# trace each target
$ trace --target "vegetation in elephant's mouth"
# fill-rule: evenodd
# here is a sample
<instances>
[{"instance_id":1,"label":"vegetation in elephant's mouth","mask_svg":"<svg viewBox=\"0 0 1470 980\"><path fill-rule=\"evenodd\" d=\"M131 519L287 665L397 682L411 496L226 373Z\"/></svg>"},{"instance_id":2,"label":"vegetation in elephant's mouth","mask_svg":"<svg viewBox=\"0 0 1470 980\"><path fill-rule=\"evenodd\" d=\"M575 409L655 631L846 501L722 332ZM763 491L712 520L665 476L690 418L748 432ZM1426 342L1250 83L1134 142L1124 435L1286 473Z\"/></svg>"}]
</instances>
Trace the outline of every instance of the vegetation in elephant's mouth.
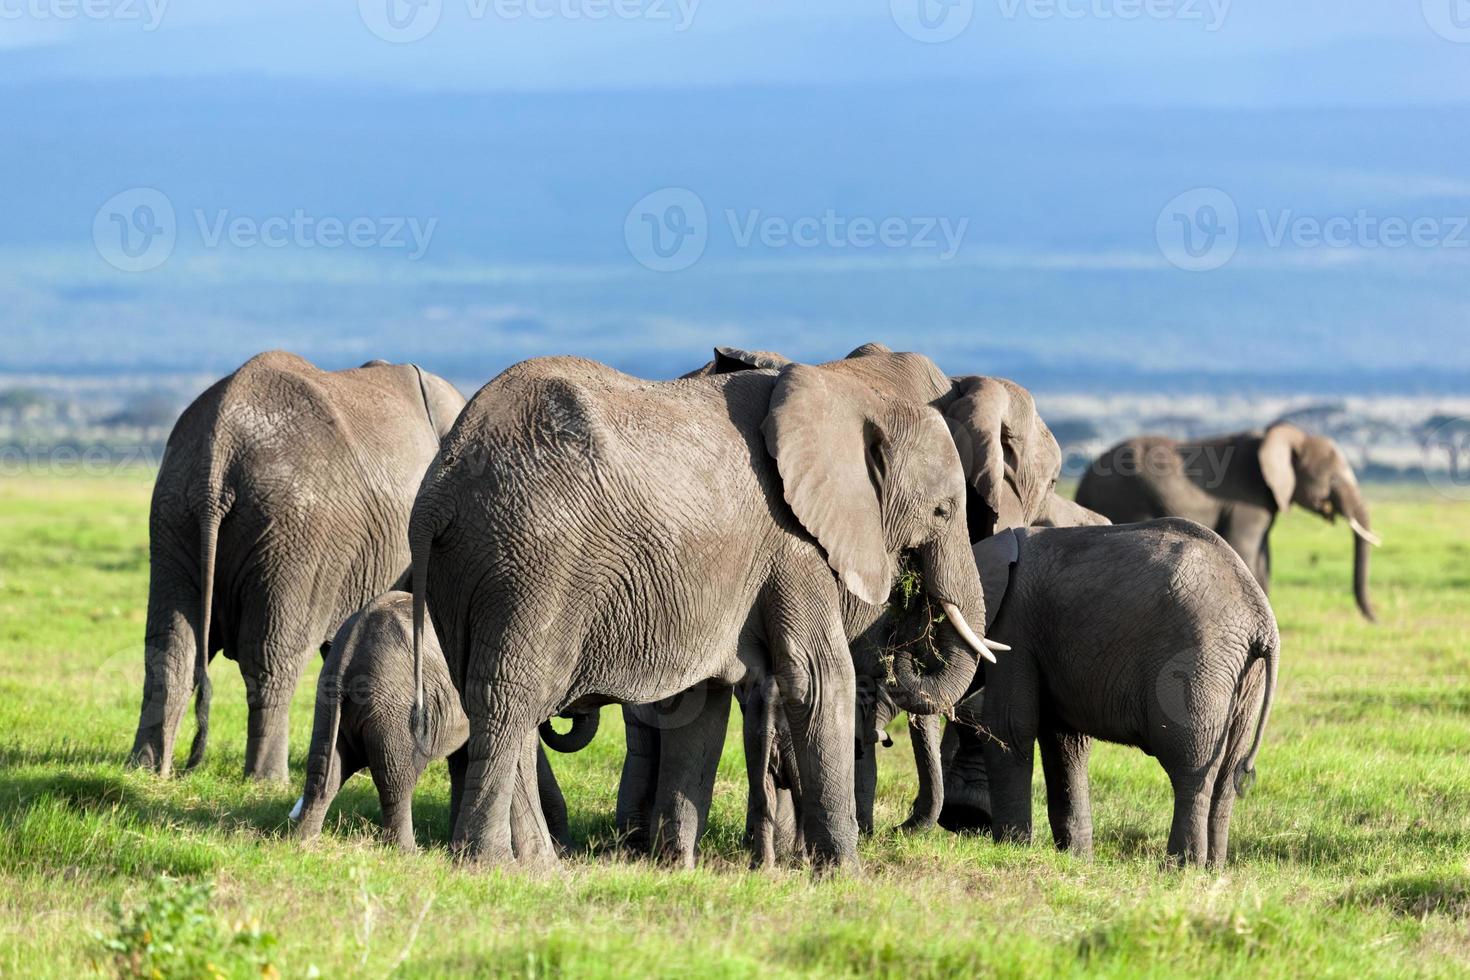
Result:
<instances>
[{"instance_id":1,"label":"vegetation in elephant's mouth","mask_svg":"<svg viewBox=\"0 0 1470 980\"><path fill-rule=\"evenodd\" d=\"M888 683L896 683L892 664L897 653L903 652L911 654L916 673L924 674L940 670L947 663L936 639L937 627L946 617L924 590L923 575L916 556L908 551L901 555L886 607L889 612L895 614L879 656ZM918 603L923 603L924 628L919 635L907 640L896 639L900 629L910 621L910 610L916 609ZM925 670L925 664L932 664L931 669Z\"/></svg>"}]
</instances>

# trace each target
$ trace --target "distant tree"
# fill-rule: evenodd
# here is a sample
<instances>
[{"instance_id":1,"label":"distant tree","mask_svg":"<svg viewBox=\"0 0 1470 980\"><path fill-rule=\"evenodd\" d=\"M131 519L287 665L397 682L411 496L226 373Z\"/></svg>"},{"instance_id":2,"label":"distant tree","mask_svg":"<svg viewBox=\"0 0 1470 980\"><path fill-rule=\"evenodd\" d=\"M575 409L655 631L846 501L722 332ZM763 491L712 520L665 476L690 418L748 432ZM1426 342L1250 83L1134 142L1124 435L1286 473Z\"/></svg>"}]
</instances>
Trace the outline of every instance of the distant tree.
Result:
<instances>
[{"instance_id":1,"label":"distant tree","mask_svg":"<svg viewBox=\"0 0 1470 980\"><path fill-rule=\"evenodd\" d=\"M1427 452L1437 449L1443 450L1448 456L1451 479L1459 481L1461 453L1470 453L1470 418L1436 413L1422 422L1415 430L1415 434L1422 448Z\"/></svg>"},{"instance_id":2,"label":"distant tree","mask_svg":"<svg viewBox=\"0 0 1470 980\"><path fill-rule=\"evenodd\" d=\"M48 399L40 393L30 388L17 387L0 391L0 411L20 415L32 409L39 408L48 404Z\"/></svg>"},{"instance_id":3,"label":"distant tree","mask_svg":"<svg viewBox=\"0 0 1470 980\"><path fill-rule=\"evenodd\" d=\"M109 427L153 429L171 427L179 413L179 408L171 397L159 392L149 392L130 399L121 410L103 419L102 424Z\"/></svg>"},{"instance_id":4,"label":"distant tree","mask_svg":"<svg viewBox=\"0 0 1470 980\"><path fill-rule=\"evenodd\" d=\"M1066 447L1089 442L1100 438L1101 433L1090 420L1078 418L1064 418L1050 423L1049 427L1060 445Z\"/></svg>"}]
</instances>

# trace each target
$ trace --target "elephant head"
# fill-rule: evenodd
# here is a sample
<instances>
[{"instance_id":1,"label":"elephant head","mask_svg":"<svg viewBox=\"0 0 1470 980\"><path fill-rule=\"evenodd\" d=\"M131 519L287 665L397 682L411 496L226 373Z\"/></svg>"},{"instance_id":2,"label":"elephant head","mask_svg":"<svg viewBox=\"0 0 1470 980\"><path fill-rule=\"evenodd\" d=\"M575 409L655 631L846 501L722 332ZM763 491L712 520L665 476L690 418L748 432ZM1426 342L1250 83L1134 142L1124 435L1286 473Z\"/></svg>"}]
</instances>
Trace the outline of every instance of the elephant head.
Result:
<instances>
[{"instance_id":1,"label":"elephant head","mask_svg":"<svg viewBox=\"0 0 1470 980\"><path fill-rule=\"evenodd\" d=\"M967 507L971 541L981 540L1006 528L1030 526L1041 517L1053 496L1061 462L1061 448L1039 414L1028 390L1006 379L987 377L955 378L953 396L943 409L963 461L970 490Z\"/></svg>"},{"instance_id":2,"label":"elephant head","mask_svg":"<svg viewBox=\"0 0 1470 980\"><path fill-rule=\"evenodd\" d=\"M992 659L986 644L969 625L985 621L984 600L969 544L964 508L965 484L959 454L941 415L928 406L906 398L888 397L849 371L791 363L781 371L763 428L767 448L776 461L784 498L799 522L816 540L845 591L877 615L888 599L901 555L911 556L922 577L923 596L945 615L939 630L943 663L936 670L924 670L912 651L898 651L893 658L894 699L904 710L929 713L946 709L964 694L976 670L976 655Z\"/></svg>"},{"instance_id":3,"label":"elephant head","mask_svg":"<svg viewBox=\"0 0 1470 980\"><path fill-rule=\"evenodd\" d=\"M1330 439L1309 434L1291 423L1278 422L1267 429L1261 441L1258 454L1261 473L1277 511L1284 512L1294 503L1333 522L1339 514L1346 519L1354 534L1354 594L1360 610L1370 622L1375 619L1368 592L1369 548L1381 542L1372 531L1368 511L1352 468L1338 446Z\"/></svg>"}]
</instances>

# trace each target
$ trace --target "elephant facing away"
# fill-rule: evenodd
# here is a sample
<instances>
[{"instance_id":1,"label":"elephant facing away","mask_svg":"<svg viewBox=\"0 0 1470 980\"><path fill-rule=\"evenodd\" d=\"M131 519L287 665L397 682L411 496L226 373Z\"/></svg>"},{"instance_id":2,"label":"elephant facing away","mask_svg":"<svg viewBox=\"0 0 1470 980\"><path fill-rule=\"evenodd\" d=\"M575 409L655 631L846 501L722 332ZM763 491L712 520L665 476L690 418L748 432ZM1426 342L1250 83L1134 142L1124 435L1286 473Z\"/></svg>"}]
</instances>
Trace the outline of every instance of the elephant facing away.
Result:
<instances>
[{"instance_id":1,"label":"elephant facing away","mask_svg":"<svg viewBox=\"0 0 1470 980\"><path fill-rule=\"evenodd\" d=\"M927 404L949 384L926 358L899 354L894 368L929 377L933 393L921 401L884 397L841 362L650 383L577 358L540 358L510 368L472 398L425 478L411 520L416 626L426 603L470 720L469 771L455 842L465 857L498 861L528 857L512 850L509 819L513 781L534 771L533 738L538 722L556 713L584 711L605 703L652 703L710 681L715 692L685 729L701 746L722 737L733 685L772 676L781 693L807 806L802 833L819 866L854 862L857 832L853 806L854 668L847 640L879 616L902 553L911 551L964 654L933 675L898 661L894 675L914 699L949 705L966 689L984 644L967 624L983 620L983 598L966 537L963 474L959 455L940 414ZM673 815L690 828L708 800L683 799Z\"/></svg>"},{"instance_id":2,"label":"elephant facing away","mask_svg":"<svg viewBox=\"0 0 1470 980\"><path fill-rule=\"evenodd\" d=\"M1328 438L1309 434L1293 424L1281 421L1262 431L1245 432L1197 442L1181 442L1160 437L1139 437L1114 446L1091 464L1079 484L1076 501L1120 524L1171 516L1191 519L1219 533L1240 555L1264 591L1270 591L1270 532L1276 517L1294 503L1331 521L1343 515L1354 534L1353 588L1358 608L1369 622L1375 619L1368 586L1370 546L1378 545L1355 474L1340 448Z\"/></svg>"},{"instance_id":3,"label":"elephant facing away","mask_svg":"<svg viewBox=\"0 0 1470 980\"><path fill-rule=\"evenodd\" d=\"M429 763L447 756L451 783L450 825L456 820L463 792L468 724L433 632L425 632L423 651L426 739L416 739L409 722L414 700L412 595L394 590L372 600L344 624L333 641L318 681L315 717L303 793L291 815L298 836L306 840L320 834L327 811L346 779L366 767L379 794L385 838L408 851L416 848L412 822L412 794ZM538 753L539 807L558 847L571 847L565 802L543 751ZM597 714L575 719L572 733L562 736L546 728L550 741L561 751L575 751L589 743L597 728ZM527 787L519 787L512 822L523 833L529 832Z\"/></svg>"},{"instance_id":4,"label":"elephant facing away","mask_svg":"<svg viewBox=\"0 0 1470 980\"><path fill-rule=\"evenodd\" d=\"M1278 627L1265 596L1241 561L1217 535L1188 520L1164 519L1139 524L1009 531L975 546L996 639L1013 642L1015 650L984 670L984 688L962 701L944 738L944 826L954 830L990 828L998 840L1030 840L1033 748L1039 742L1051 828L1058 847L1087 857L1093 836L1087 769L1092 738L1138 747L1158 759L1174 787L1174 809L1167 853L1180 863L1219 866L1225 863L1233 802L1250 784L1275 688L1279 659Z\"/></svg>"},{"instance_id":5,"label":"elephant facing away","mask_svg":"<svg viewBox=\"0 0 1470 980\"><path fill-rule=\"evenodd\" d=\"M353 612L404 575L409 563L408 520L418 483L464 401L450 383L414 366L374 362L357 369L327 372L292 354L277 351L260 354L200 395L183 413L169 437L150 507L150 575L142 707L130 762L166 775L172 768L176 736L191 694L198 688L198 732L187 765L202 761L207 737L208 661L217 650L238 663L245 682L249 709L245 773L260 779L283 780L287 777L288 707L305 662Z\"/></svg>"}]
</instances>

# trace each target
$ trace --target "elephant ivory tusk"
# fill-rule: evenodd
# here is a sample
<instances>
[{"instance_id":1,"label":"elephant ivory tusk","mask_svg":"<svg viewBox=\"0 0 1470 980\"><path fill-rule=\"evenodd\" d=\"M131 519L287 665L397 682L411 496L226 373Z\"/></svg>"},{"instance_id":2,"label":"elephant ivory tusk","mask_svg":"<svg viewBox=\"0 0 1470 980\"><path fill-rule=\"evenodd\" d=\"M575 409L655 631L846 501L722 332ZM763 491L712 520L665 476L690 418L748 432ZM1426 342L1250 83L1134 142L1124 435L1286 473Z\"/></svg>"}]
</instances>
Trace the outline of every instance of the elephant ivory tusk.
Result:
<instances>
[{"instance_id":1,"label":"elephant ivory tusk","mask_svg":"<svg viewBox=\"0 0 1470 980\"><path fill-rule=\"evenodd\" d=\"M1358 521L1349 516L1348 521L1353 532L1375 547L1380 546L1382 542L1380 537L1361 525Z\"/></svg>"},{"instance_id":2,"label":"elephant ivory tusk","mask_svg":"<svg viewBox=\"0 0 1470 980\"><path fill-rule=\"evenodd\" d=\"M941 601L941 607L962 639L980 656L992 663L996 663L995 657L983 640L974 633L957 606L947 601Z\"/></svg>"},{"instance_id":3,"label":"elephant ivory tusk","mask_svg":"<svg viewBox=\"0 0 1470 980\"><path fill-rule=\"evenodd\" d=\"M988 649L994 652L1008 652L1012 649L1009 645L983 637L982 637L981 640Z\"/></svg>"}]
</instances>

